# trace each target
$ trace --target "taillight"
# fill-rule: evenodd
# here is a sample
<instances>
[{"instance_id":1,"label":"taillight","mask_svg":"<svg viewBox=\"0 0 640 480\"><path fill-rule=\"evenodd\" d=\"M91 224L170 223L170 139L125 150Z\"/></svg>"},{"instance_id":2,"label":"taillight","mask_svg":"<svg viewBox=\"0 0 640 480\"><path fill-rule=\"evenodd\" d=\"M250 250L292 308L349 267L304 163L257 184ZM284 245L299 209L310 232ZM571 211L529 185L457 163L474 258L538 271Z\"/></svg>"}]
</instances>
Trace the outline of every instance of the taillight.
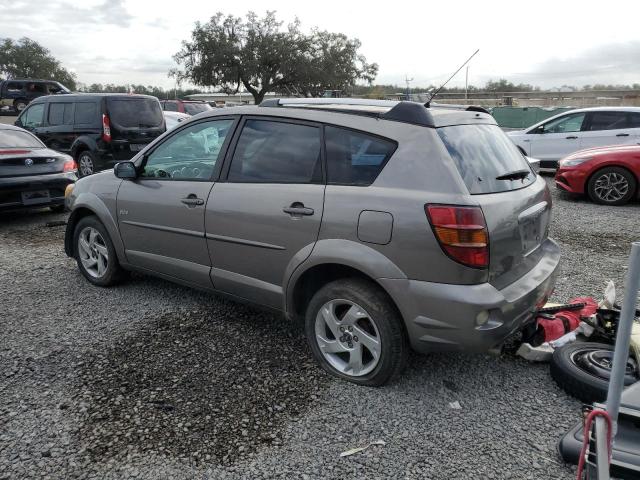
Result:
<instances>
[{"instance_id":1,"label":"taillight","mask_svg":"<svg viewBox=\"0 0 640 480\"><path fill-rule=\"evenodd\" d=\"M489 242L486 224L482 210L478 207L469 207L442 205L425 205L425 211L432 226L436 237L445 253L454 260L465 265L476 268L487 268L489 264Z\"/></svg>"},{"instance_id":2,"label":"taillight","mask_svg":"<svg viewBox=\"0 0 640 480\"><path fill-rule=\"evenodd\" d=\"M102 122L103 130L102 139L106 142L111 142L110 121L108 115L104 114L102 116Z\"/></svg>"},{"instance_id":3,"label":"taillight","mask_svg":"<svg viewBox=\"0 0 640 480\"><path fill-rule=\"evenodd\" d=\"M74 172L78 169L77 168L76 162L72 159L67 159L63 165L63 172Z\"/></svg>"}]
</instances>

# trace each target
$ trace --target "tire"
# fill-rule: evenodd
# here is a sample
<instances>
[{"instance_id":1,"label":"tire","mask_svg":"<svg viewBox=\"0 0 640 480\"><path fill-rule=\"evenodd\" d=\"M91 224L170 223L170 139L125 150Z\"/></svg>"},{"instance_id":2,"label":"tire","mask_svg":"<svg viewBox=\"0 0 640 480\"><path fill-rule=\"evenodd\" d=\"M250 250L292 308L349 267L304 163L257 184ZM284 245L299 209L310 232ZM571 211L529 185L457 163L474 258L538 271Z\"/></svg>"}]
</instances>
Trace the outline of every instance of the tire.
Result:
<instances>
[{"instance_id":1,"label":"tire","mask_svg":"<svg viewBox=\"0 0 640 480\"><path fill-rule=\"evenodd\" d=\"M561 388L571 395L586 403L600 402L606 400L609 381L610 368L605 368L590 360L590 354L596 357L611 358L614 349L613 345L588 342L578 342L566 345L555 350L550 365L551 376ZM638 364L631 356L628 361L628 372L625 378L625 385L629 385L639 380Z\"/></svg>"},{"instance_id":2,"label":"tire","mask_svg":"<svg viewBox=\"0 0 640 480\"><path fill-rule=\"evenodd\" d=\"M402 320L396 309L382 289L371 282L357 278L347 278L334 281L324 286L312 297L305 314L305 331L308 342L315 358L325 370L334 376L360 385L371 386L383 386L401 373L406 364L409 348Z\"/></svg>"},{"instance_id":3,"label":"tire","mask_svg":"<svg viewBox=\"0 0 640 480\"><path fill-rule=\"evenodd\" d=\"M13 106L14 104L14 108L19 115L27 106L28 104L28 102L24 100L15 100Z\"/></svg>"},{"instance_id":4,"label":"tire","mask_svg":"<svg viewBox=\"0 0 640 480\"><path fill-rule=\"evenodd\" d=\"M595 172L589 180L587 187L587 193L593 202L606 205L621 205L625 204L634 197L636 190L637 182L632 173L625 169L620 167L606 167Z\"/></svg>"},{"instance_id":5,"label":"tire","mask_svg":"<svg viewBox=\"0 0 640 480\"><path fill-rule=\"evenodd\" d=\"M96 168L97 159L95 154L88 150L83 150L77 154L77 160L76 158L78 176L80 178L91 175L97 171Z\"/></svg>"},{"instance_id":6,"label":"tire","mask_svg":"<svg viewBox=\"0 0 640 480\"><path fill-rule=\"evenodd\" d=\"M73 251L79 270L88 281L95 285L105 287L114 285L125 279L126 273L119 264L114 246L104 225L94 216L88 216L81 219L75 227L73 239ZM86 247L82 246L83 240ZM90 242L93 235L93 243Z\"/></svg>"}]
</instances>

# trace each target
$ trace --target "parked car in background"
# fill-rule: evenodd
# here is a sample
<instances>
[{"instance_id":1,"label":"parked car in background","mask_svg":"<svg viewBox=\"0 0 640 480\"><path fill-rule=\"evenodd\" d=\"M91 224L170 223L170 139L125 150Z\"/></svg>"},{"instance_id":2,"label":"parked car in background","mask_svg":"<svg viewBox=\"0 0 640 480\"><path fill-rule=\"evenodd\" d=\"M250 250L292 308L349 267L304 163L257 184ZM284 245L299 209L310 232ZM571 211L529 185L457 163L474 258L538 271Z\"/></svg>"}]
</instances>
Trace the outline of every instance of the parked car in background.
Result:
<instances>
[{"instance_id":1,"label":"parked car in background","mask_svg":"<svg viewBox=\"0 0 640 480\"><path fill-rule=\"evenodd\" d=\"M363 385L381 385L402 371L410 346L421 352L448 350L487 351L533 320L536 307L543 305L553 289L561 251L548 236L552 199L544 179L534 173L526 160L488 114L475 111L432 109L418 103L353 99L275 99L257 106L217 109L183 123L128 161L118 163L114 169L79 181L67 199L71 212L66 231L65 248L89 283L107 287L120 280L125 270L139 270L184 284L230 295L285 313L289 319L302 322L312 351L319 363L333 375Z\"/></svg>"},{"instance_id":2,"label":"parked car in background","mask_svg":"<svg viewBox=\"0 0 640 480\"><path fill-rule=\"evenodd\" d=\"M166 126L166 130L168 131L176 127L178 124L191 117L191 115L184 113L169 111L163 111Z\"/></svg>"},{"instance_id":3,"label":"parked car in background","mask_svg":"<svg viewBox=\"0 0 640 480\"><path fill-rule=\"evenodd\" d=\"M574 152L587 148L621 144L634 144L640 142L640 107L597 107L573 110L555 116L538 123L524 130L510 131L506 133L524 154L540 159L542 169L556 169L558 165L558 160Z\"/></svg>"},{"instance_id":4,"label":"parked car in background","mask_svg":"<svg viewBox=\"0 0 640 480\"><path fill-rule=\"evenodd\" d=\"M195 115L206 111L213 110L212 106L206 102L197 100L159 100L163 111L170 111L184 113L191 115Z\"/></svg>"},{"instance_id":5,"label":"parked car in background","mask_svg":"<svg viewBox=\"0 0 640 480\"><path fill-rule=\"evenodd\" d=\"M638 197L638 187L640 183L640 145L623 145L588 149L576 152L560 160L555 179L556 186L562 190L575 194L585 194L596 203L611 205L622 205Z\"/></svg>"},{"instance_id":6,"label":"parked car in background","mask_svg":"<svg viewBox=\"0 0 640 480\"><path fill-rule=\"evenodd\" d=\"M76 164L70 156L47 148L39 139L29 132L15 126L0 124L0 210L35 207L50 206L55 212L64 210L65 190L68 185L74 183L76 179Z\"/></svg>"},{"instance_id":7,"label":"parked car in background","mask_svg":"<svg viewBox=\"0 0 640 480\"><path fill-rule=\"evenodd\" d=\"M18 113L22 112L31 101L42 96L60 94L69 94L71 91L58 82L50 80L19 79L12 80L0 81L0 110L4 109L13 110Z\"/></svg>"},{"instance_id":8,"label":"parked car in background","mask_svg":"<svg viewBox=\"0 0 640 480\"><path fill-rule=\"evenodd\" d=\"M111 168L119 161L128 160L166 130L164 117L157 98L152 96L124 94L71 94L62 96L49 96L36 99L21 113L15 124L32 132L45 143L47 147L70 155L77 161L79 176L83 177L104 169Z\"/></svg>"}]
</instances>

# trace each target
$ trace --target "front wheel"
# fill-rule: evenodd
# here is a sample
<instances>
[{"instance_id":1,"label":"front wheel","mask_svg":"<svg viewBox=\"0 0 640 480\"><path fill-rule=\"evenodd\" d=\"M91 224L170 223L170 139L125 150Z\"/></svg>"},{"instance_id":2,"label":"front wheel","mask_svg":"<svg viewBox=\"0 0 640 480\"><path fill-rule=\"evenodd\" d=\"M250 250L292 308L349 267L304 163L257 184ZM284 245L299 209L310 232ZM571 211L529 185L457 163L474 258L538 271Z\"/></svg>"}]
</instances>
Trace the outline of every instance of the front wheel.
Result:
<instances>
[{"instance_id":1,"label":"front wheel","mask_svg":"<svg viewBox=\"0 0 640 480\"><path fill-rule=\"evenodd\" d=\"M19 114L26 108L28 103L24 100L16 100L14 103L14 107L17 113Z\"/></svg>"},{"instance_id":2,"label":"front wheel","mask_svg":"<svg viewBox=\"0 0 640 480\"><path fill-rule=\"evenodd\" d=\"M385 293L376 285L371 282L355 278L338 280L325 285L314 295L307 308L305 319L305 333L314 356L324 369L335 376L357 384L369 386L382 386L403 371L407 359L409 348L401 318Z\"/></svg>"},{"instance_id":3,"label":"front wheel","mask_svg":"<svg viewBox=\"0 0 640 480\"><path fill-rule=\"evenodd\" d=\"M596 172L589 181L587 188L589 197L596 203L608 205L622 205L627 203L633 196L636 190L636 180L632 174L624 168L616 167L606 167Z\"/></svg>"},{"instance_id":4,"label":"front wheel","mask_svg":"<svg viewBox=\"0 0 640 480\"><path fill-rule=\"evenodd\" d=\"M78 176L83 177L91 175L96 172L96 160L95 156L91 151L85 150L78 154L77 162Z\"/></svg>"},{"instance_id":5,"label":"front wheel","mask_svg":"<svg viewBox=\"0 0 640 480\"><path fill-rule=\"evenodd\" d=\"M93 284L104 287L113 285L122 280L125 274L118 261L115 249L106 228L95 216L89 216L81 219L76 226L74 232L74 252L78 267L83 276Z\"/></svg>"}]
</instances>

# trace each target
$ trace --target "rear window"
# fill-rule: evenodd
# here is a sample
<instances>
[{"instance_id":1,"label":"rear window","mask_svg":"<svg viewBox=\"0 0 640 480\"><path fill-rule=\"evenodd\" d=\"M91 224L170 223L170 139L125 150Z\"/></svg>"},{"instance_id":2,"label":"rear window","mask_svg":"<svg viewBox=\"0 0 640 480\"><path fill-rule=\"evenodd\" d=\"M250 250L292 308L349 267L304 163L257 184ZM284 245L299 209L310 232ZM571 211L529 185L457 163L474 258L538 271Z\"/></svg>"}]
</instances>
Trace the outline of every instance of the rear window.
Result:
<instances>
[{"instance_id":1,"label":"rear window","mask_svg":"<svg viewBox=\"0 0 640 480\"><path fill-rule=\"evenodd\" d=\"M186 103L182 104L184 105L185 112L191 115L195 115L212 109L209 104L203 103Z\"/></svg>"},{"instance_id":2,"label":"rear window","mask_svg":"<svg viewBox=\"0 0 640 480\"><path fill-rule=\"evenodd\" d=\"M97 107L96 103L80 102L75 104L75 117L74 123L77 125L92 125L97 123L96 117L97 115Z\"/></svg>"},{"instance_id":3,"label":"rear window","mask_svg":"<svg viewBox=\"0 0 640 480\"><path fill-rule=\"evenodd\" d=\"M439 128L437 130L456 166L463 180L471 194L482 194L503 192L526 187L535 181L535 175L532 171L527 160L497 125L459 125ZM529 171L525 178L499 180L497 177L523 170Z\"/></svg>"},{"instance_id":4,"label":"rear window","mask_svg":"<svg viewBox=\"0 0 640 480\"><path fill-rule=\"evenodd\" d=\"M163 120L163 115L158 101L150 98L110 98L108 102L110 122L124 128L146 128L161 127Z\"/></svg>"},{"instance_id":5,"label":"rear window","mask_svg":"<svg viewBox=\"0 0 640 480\"><path fill-rule=\"evenodd\" d=\"M0 149L11 148L44 148L44 145L39 140L29 133L17 130L0 130Z\"/></svg>"}]
</instances>

